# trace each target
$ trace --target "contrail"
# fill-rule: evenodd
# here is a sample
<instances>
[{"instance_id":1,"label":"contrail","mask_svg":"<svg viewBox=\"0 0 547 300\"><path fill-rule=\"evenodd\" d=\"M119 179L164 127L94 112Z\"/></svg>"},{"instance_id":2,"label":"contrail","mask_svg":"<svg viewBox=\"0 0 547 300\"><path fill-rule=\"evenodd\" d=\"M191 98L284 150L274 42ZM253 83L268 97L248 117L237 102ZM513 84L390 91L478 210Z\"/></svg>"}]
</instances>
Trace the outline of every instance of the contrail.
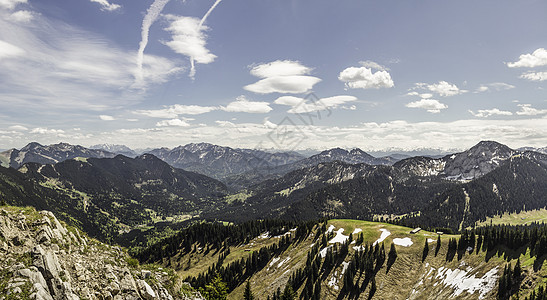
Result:
<instances>
[{"instance_id":1,"label":"contrail","mask_svg":"<svg viewBox=\"0 0 547 300\"><path fill-rule=\"evenodd\" d=\"M156 21L164 7L171 0L155 0L152 4L148 9L142 23L141 40L139 44L139 49L137 55L137 71L136 78L137 82L142 82L143 78L143 69L144 51L147 45L149 36L149 31L152 24Z\"/></svg>"},{"instance_id":2,"label":"contrail","mask_svg":"<svg viewBox=\"0 0 547 300\"><path fill-rule=\"evenodd\" d=\"M198 30L200 29L205 21L212 12L216 7L222 0L216 0L216 1L207 12L203 17L200 22L198 26Z\"/></svg>"},{"instance_id":3,"label":"contrail","mask_svg":"<svg viewBox=\"0 0 547 300\"><path fill-rule=\"evenodd\" d=\"M216 0L215 2L206 13L202 18L198 26L198 32L200 31L203 24L211 13L222 0ZM195 71L195 66L194 59L195 58L191 57L190 58L191 69L189 75L192 79L194 79Z\"/></svg>"}]
</instances>

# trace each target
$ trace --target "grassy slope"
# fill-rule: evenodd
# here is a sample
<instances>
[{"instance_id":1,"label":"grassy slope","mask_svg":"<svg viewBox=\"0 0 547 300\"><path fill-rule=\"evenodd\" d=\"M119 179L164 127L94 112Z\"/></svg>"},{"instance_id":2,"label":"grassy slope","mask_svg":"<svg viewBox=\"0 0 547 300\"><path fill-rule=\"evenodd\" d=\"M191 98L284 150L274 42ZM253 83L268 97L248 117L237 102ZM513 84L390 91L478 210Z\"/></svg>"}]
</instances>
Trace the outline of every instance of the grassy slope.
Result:
<instances>
[{"instance_id":1,"label":"grassy slope","mask_svg":"<svg viewBox=\"0 0 547 300\"><path fill-rule=\"evenodd\" d=\"M469 273L478 278L499 265L498 274L502 274L506 261L494 253L487 254L482 251L478 254L464 254L459 260L457 254L452 261L445 261L449 238L459 236L453 235L442 235L442 248L436 257L434 256L437 234L421 230L418 234L410 234L410 228L384 223L353 220L329 220L328 226L333 225L337 229L344 228L344 233L351 233L357 228L363 229L365 243L372 243L381 236L379 229L384 228L392 232L384 241L386 255L393 239L409 237L414 242L410 247L396 246L398 258L387 274L385 264L376 276L377 290L373 299L479 299L479 292L469 293L465 291L458 295L454 295L454 289L443 285L435 275L440 267L452 269L472 269ZM313 234L297 245L292 245L272 263L268 263L267 267L257 273L250 279L252 289L256 299L265 299L278 288L282 290L293 271L304 266L307 254L315 240ZM171 265L183 279L188 275L195 276L204 271L218 260L218 253L202 249L180 257L176 256L171 261ZM547 265L537 272L532 271L534 260L527 252L519 257L527 276L522 282L532 281L530 285L524 284L520 296L527 296L533 287L539 282L547 281ZM230 255L224 261L225 265L237 259L248 256L252 252L278 241L277 237L265 238L258 237L252 240L249 244L232 247ZM322 299L337 299L338 291L327 284L336 272L338 289L342 288L342 265L338 265L322 283ZM242 299L244 285L240 285L230 294L228 299ZM435 239L429 245L429 254L423 263L421 260L424 244L427 238ZM496 299L497 283L492 291L486 295L484 299ZM361 294L359 299L367 299L370 283L365 292ZM349 261L354 251L350 246L350 252L344 261ZM187 268L189 258L191 263ZM515 259L510 262L515 264ZM424 276L429 272L429 276Z\"/></svg>"},{"instance_id":2,"label":"grassy slope","mask_svg":"<svg viewBox=\"0 0 547 300\"><path fill-rule=\"evenodd\" d=\"M534 222L539 222L543 223L547 222L547 209L538 209L540 210L523 211L519 213L505 213L499 217L499 215L491 218L487 218L486 221L477 223L477 226L480 226L492 224L495 225L500 224L504 224L519 225L528 224Z\"/></svg>"}]
</instances>

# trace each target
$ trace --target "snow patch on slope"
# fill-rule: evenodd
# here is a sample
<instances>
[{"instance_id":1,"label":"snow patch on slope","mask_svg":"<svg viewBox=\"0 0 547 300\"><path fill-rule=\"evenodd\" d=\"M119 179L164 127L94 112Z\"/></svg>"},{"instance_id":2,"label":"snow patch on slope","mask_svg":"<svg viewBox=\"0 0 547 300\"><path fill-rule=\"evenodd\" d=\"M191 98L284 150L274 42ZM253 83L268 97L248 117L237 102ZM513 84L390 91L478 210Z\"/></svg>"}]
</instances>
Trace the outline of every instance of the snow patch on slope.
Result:
<instances>
[{"instance_id":1,"label":"snow patch on slope","mask_svg":"<svg viewBox=\"0 0 547 300\"><path fill-rule=\"evenodd\" d=\"M376 240L373 244L373 246L382 242L390 235L391 235L391 232L386 229L382 228L380 229L378 229L382 232L380 238Z\"/></svg>"}]
</instances>

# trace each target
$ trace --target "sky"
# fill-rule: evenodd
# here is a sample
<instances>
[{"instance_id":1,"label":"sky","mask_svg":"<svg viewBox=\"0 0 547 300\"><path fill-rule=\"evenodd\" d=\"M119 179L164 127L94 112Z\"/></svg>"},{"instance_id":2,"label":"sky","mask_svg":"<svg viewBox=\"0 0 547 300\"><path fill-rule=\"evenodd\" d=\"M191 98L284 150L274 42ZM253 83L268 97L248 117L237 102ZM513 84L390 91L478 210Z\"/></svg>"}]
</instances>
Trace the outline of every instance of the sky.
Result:
<instances>
[{"instance_id":1,"label":"sky","mask_svg":"<svg viewBox=\"0 0 547 300\"><path fill-rule=\"evenodd\" d=\"M173 147L189 143L204 142L233 147L293 150L359 147L365 151L406 150L418 148L466 149L482 140L494 140L515 148L525 146L546 147L547 141L547 1L531 0L440 1L436 0L385 1L277 0L0 0L0 149L19 148L33 141L45 144L64 142L86 146L105 143L126 145L133 148Z\"/></svg>"}]
</instances>

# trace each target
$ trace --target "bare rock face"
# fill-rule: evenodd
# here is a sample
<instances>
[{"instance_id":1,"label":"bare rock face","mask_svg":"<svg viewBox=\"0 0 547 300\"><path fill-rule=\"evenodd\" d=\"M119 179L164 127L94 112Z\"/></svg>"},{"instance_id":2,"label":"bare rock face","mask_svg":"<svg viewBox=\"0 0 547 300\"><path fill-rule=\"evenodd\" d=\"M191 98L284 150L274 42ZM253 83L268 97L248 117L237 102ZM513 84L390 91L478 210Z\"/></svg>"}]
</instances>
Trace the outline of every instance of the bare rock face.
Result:
<instances>
[{"instance_id":1,"label":"bare rock face","mask_svg":"<svg viewBox=\"0 0 547 300\"><path fill-rule=\"evenodd\" d=\"M160 268L154 270L138 269L128 264L128 255L120 248L107 245L86 237L76 229L63 226L50 211L37 212L31 208L0 207L0 270L7 270L7 276L0 277L0 300L6 299L7 296L24 299L49 300L106 299L120 300L131 299L204 299L197 292L189 296L174 292L172 287L174 278Z\"/></svg>"}]
</instances>

